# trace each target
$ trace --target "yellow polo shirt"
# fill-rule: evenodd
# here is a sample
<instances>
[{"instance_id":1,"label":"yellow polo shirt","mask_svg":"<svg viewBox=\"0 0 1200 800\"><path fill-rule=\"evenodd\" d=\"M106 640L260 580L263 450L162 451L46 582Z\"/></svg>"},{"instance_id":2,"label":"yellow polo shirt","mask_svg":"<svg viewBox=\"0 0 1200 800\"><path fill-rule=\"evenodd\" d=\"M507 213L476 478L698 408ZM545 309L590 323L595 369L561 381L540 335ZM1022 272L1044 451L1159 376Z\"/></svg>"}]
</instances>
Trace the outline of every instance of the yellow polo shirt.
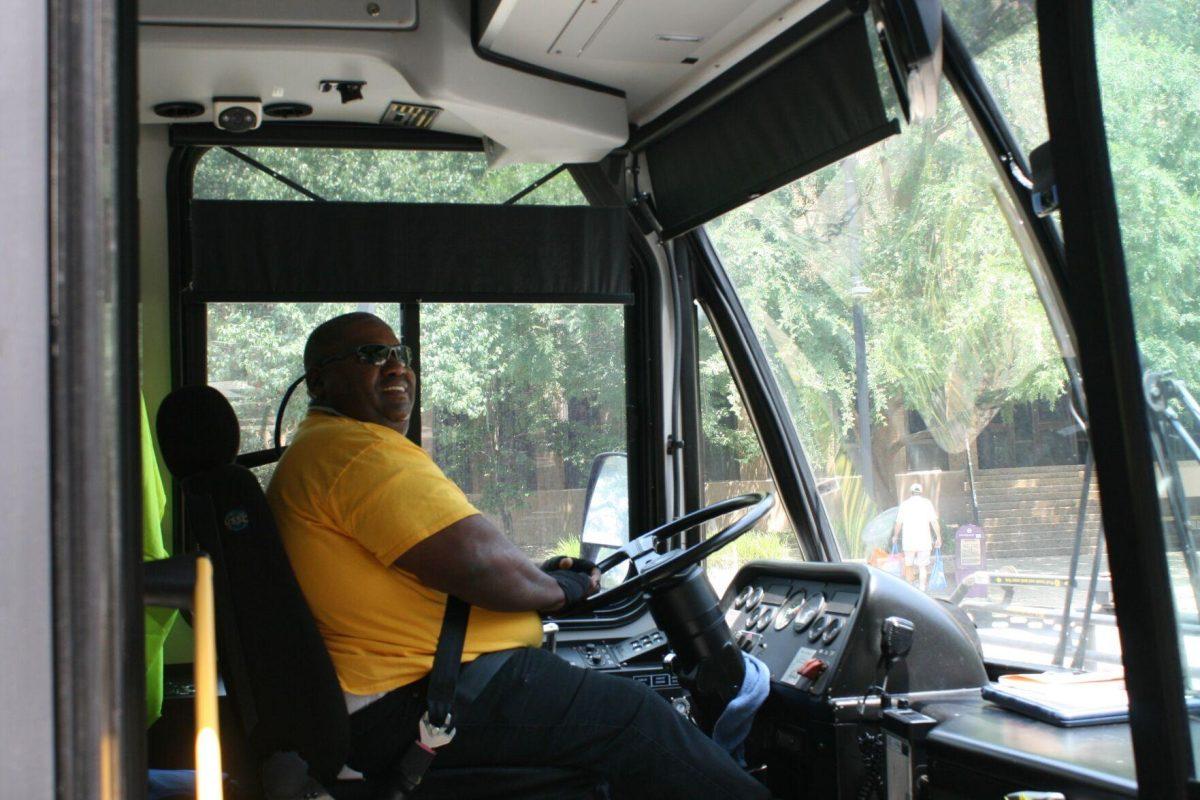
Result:
<instances>
[{"instance_id":1,"label":"yellow polo shirt","mask_svg":"<svg viewBox=\"0 0 1200 800\"><path fill-rule=\"evenodd\" d=\"M313 410L305 417L275 472L266 494L294 571L329 652L343 689L356 695L382 692L416 681L429 672L441 627L447 595L422 584L415 576L392 565L395 560L415 544L466 517L479 513L422 449L391 428ZM462 658L465 663L484 653L541 643L541 624L536 612L500 612L472 607Z\"/></svg>"}]
</instances>

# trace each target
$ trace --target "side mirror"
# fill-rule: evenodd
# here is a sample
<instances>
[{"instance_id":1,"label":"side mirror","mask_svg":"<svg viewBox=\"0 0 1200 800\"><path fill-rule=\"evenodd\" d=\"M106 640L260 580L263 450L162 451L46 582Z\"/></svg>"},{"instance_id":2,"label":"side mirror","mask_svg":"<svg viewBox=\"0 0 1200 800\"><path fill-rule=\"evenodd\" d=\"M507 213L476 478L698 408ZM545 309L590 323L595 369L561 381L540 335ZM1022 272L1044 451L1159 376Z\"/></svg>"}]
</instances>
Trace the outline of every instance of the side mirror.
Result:
<instances>
[{"instance_id":1,"label":"side mirror","mask_svg":"<svg viewBox=\"0 0 1200 800\"><path fill-rule=\"evenodd\" d=\"M582 529L580 536L582 557L597 562L629 542L629 516L628 461L626 454L611 452L598 455L593 462L588 483ZM630 562L624 562L605 575L601 586L608 588L623 581Z\"/></svg>"}]
</instances>

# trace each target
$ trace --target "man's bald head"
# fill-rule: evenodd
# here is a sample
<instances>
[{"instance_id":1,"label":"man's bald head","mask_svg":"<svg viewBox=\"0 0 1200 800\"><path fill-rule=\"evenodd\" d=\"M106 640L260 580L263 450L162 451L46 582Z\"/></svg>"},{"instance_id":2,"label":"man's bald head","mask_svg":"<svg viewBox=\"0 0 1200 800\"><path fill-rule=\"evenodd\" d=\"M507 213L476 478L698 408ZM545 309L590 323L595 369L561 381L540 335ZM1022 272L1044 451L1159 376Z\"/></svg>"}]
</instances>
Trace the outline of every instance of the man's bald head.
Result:
<instances>
[{"instance_id":1,"label":"man's bald head","mask_svg":"<svg viewBox=\"0 0 1200 800\"><path fill-rule=\"evenodd\" d=\"M304 355L308 393L312 404L329 408L347 417L386 426L404 434L407 430L416 391L416 377L405 361L396 354L381 363L357 356L357 349L369 345L394 346L400 344L395 333L381 318L369 313L356 312L338 316L323 323L314 330L306 343Z\"/></svg>"},{"instance_id":2,"label":"man's bald head","mask_svg":"<svg viewBox=\"0 0 1200 800\"><path fill-rule=\"evenodd\" d=\"M304 366L306 371L313 369L323 360L342 353L346 350L346 336L351 329L364 322L375 322L387 326L377 315L361 311L348 313L329 319L314 329L308 338L304 351Z\"/></svg>"}]
</instances>

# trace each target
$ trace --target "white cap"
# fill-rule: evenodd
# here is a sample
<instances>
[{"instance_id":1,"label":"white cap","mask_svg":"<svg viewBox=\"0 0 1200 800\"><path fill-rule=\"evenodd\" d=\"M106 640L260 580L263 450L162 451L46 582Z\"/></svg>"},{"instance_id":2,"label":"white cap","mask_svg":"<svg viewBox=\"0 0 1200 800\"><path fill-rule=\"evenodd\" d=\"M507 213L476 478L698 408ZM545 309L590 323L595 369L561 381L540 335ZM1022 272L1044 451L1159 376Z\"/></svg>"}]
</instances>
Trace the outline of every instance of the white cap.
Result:
<instances>
[{"instance_id":1,"label":"white cap","mask_svg":"<svg viewBox=\"0 0 1200 800\"><path fill-rule=\"evenodd\" d=\"M910 492L913 494L921 494L923 490L920 483L913 483L910 488Z\"/></svg>"}]
</instances>

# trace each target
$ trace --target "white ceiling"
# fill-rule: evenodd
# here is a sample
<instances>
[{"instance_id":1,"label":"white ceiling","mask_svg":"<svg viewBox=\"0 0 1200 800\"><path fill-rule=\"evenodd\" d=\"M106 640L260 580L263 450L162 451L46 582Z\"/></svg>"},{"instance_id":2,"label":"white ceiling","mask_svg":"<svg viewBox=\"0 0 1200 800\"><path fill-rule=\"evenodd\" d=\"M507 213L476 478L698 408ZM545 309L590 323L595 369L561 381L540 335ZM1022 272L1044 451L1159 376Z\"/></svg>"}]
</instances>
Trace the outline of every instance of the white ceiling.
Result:
<instances>
[{"instance_id":1,"label":"white ceiling","mask_svg":"<svg viewBox=\"0 0 1200 800\"><path fill-rule=\"evenodd\" d=\"M481 37L481 44L494 51L525 62L625 90L632 123L641 125L661 113L681 89L685 96L823 4L824 0L573 0L561 2L539 0L498 0L496 13ZM697 59L690 65L683 59Z\"/></svg>"},{"instance_id":2,"label":"white ceiling","mask_svg":"<svg viewBox=\"0 0 1200 800\"><path fill-rule=\"evenodd\" d=\"M487 137L495 142L489 152L500 161L578 162L595 160L626 141L630 124L644 124L818 7L822 0L490 0L481 12L487 22L480 44L498 54L625 91L625 99L486 62L475 53L470 38L470 7L467 0L423 0L416 31L404 31L386 15L407 13L402 3L383 2L384 14L347 28L280 27L283 10L305 6L305 14L328 16L328 0L259 0L250 4L266 23L257 27L242 9L235 24L210 25L213 5L205 0L144 2L143 14L163 6L177 17L145 17L139 29L139 99L142 123L167 122L152 113L155 103L188 99L204 104L210 121L212 97L246 96L308 103L315 108L310 121L377 123L390 101L415 102L445 108L433 127L438 130ZM366 81L362 100L342 104L336 92L321 93L319 83L325 79ZM208 16L187 17L188 7Z\"/></svg>"}]
</instances>

